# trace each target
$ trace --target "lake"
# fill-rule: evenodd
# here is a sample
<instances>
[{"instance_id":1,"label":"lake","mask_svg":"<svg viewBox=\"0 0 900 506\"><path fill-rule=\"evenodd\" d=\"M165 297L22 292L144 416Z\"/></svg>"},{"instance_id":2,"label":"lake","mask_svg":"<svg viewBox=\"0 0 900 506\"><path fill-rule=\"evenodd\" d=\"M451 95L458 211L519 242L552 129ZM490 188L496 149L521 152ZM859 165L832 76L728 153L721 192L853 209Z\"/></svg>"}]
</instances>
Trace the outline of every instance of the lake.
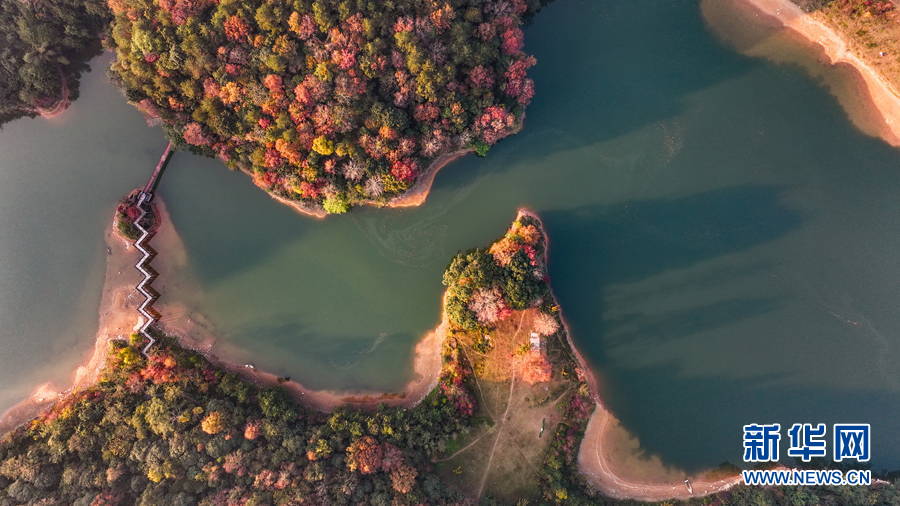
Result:
<instances>
[{"instance_id":1,"label":"lake","mask_svg":"<svg viewBox=\"0 0 900 506\"><path fill-rule=\"evenodd\" d=\"M218 162L178 152L159 187L190 257L190 280L165 297L185 302L212 322L223 349L233 356L318 388L395 390L408 381L414 341L438 322L442 270L456 251L485 244L502 234L521 205L542 215L551 238L551 279L578 344L598 371L608 405L649 451L689 471L740 459L742 425L753 422L870 422L873 427L873 467L900 467L900 323L900 293L900 152L856 129L830 91L847 94L848 72L818 65L815 52L786 44L768 47L770 54L792 53L786 60L746 57L710 29L697 2L684 0L613 2L558 0L539 14L527 31L527 48L540 62L532 71L538 89L523 132L496 145L485 159L467 157L442 171L426 204L411 210L364 209L322 221L305 218L280 205ZM104 79L105 55L85 79L81 97L61 119L15 121L0 132L0 406L8 406L43 380L67 378L91 347L104 262L102 235L118 196L144 181L165 143Z\"/></svg>"}]
</instances>

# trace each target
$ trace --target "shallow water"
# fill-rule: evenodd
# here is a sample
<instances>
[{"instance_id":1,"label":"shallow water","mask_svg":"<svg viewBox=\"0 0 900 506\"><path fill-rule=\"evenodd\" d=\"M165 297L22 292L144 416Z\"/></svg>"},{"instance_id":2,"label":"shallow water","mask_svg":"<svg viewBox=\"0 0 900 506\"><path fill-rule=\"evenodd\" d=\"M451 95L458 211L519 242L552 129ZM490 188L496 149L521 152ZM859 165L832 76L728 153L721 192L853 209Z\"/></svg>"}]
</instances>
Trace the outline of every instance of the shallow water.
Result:
<instances>
[{"instance_id":1,"label":"shallow water","mask_svg":"<svg viewBox=\"0 0 900 506\"><path fill-rule=\"evenodd\" d=\"M523 132L495 147L486 159L467 158L442 171L425 206L404 210L365 210L321 222L301 217L254 189L245 176L225 171L218 162L178 153L160 188L186 246L197 287L165 296L186 301L211 319L223 344L241 359L320 388L395 389L409 379L412 343L438 321L441 270L455 251L484 244L503 233L518 206L528 206L544 216L552 241L552 281L580 346L599 371L609 405L649 451L690 470L740 458L740 425L752 422L872 422L875 468L900 466L900 374L893 365L900 359L900 317L897 313L900 237L900 152L856 130L828 90L847 77L816 67L814 51L797 57L823 72L812 78L799 66L742 56L708 30L696 2L647 0L624 2L559 0L542 12L528 31L528 47L541 62L534 70L538 91ZM3 284L0 311L20 329L3 336L3 377L16 378L29 369L18 357L31 356L33 366L59 357L53 350L88 348L74 332L90 330L91 317L77 327L78 303L96 308L102 254L98 239L116 197L148 174L161 143L99 78L65 118L80 118L91 127L81 130L20 121L0 132L0 143L28 151L18 166L0 159L1 178L23 177L25 162L47 172L40 181L0 185L16 199L31 228L59 222L36 204L43 190L62 200L70 194L56 176L63 168L91 199L69 199L87 219L35 235L25 231L0 242L5 259L1 268L21 277L17 286L61 291L44 298L42 319L15 310L28 300ZM82 263L94 266L62 292L61 269L24 276L60 229L82 242ZM102 132L117 143L74 154L58 145L27 145L48 128L66 132L66 146L84 142ZM63 307L69 319L52 316L52 307ZM27 258L4 253L13 243Z\"/></svg>"},{"instance_id":2,"label":"shallow water","mask_svg":"<svg viewBox=\"0 0 900 506\"><path fill-rule=\"evenodd\" d=\"M52 380L61 386L71 381L74 369L91 351L97 326L97 312L105 265L104 232L119 197L142 182L164 144L157 129L149 129L139 113L129 106L104 76L110 58L104 55L93 62L95 70L83 79L81 96L64 115L50 120L23 119L0 128L0 409L5 409L32 391L39 382Z\"/></svg>"}]
</instances>

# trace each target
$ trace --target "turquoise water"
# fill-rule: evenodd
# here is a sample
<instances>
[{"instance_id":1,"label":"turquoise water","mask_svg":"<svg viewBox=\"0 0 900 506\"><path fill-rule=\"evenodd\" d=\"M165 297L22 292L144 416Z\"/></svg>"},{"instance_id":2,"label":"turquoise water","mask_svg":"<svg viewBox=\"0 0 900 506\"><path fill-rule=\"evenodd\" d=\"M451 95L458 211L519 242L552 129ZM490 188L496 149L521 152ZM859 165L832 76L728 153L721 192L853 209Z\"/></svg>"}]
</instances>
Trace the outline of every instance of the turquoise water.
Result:
<instances>
[{"instance_id":1,"label":"turquoise water","mask_svg":"<svg viewBox=\"0 0 900 506\"><path fill-rule=\"evenodd\" d=\"M708 31L696 2L647 0L624 2L558 0L540 14L527 32L528 47L540 60L533 73L539 90L523 132L494 147L486 159L465 158L441 172L426 205L406 210L364 210L321 222L301 217L254 189L245 176L226 171L218 162L178 153L160 188L187 249L197 289L166 295L186 301L212 321L223 346L239 358L319 388L394 389L409 379L412 344L439 320L440 274L455 251L485 244L503 232L519 206L528 206L544 216L552 240L551 278L579 345L599 372L608 404L649 450L668 462L691 470L740 459L740 425L752 422L869 422L873 424L874 467L900 467L900 374L893 365L900 359L900 317L897 313L900 239L900 152L857 131L823 84L797 68L742 56ZM140 147L120 145L155 158L158 142L144 138ZM99 231L110 203L94 201Z\"/></svg>"},{"instance_id":2,"label":"turquoise water","mask_svg":"<svg viewBox=\"0 0 900 506\"><path fill-rule=\"evenodd\" d=\"M105 265L104 233L119 197L132 188L141 185L164 145L157 129L149 129L139 113L126 104L104 75L110 57L104 56L93 62L94 71L84 78L80 97L65 114L52 120L22 119L0 128L0 411L29 394L38 383L51 380L58 385L69 384L76 366L92 351Z\"/></svg>"}]
</instances>

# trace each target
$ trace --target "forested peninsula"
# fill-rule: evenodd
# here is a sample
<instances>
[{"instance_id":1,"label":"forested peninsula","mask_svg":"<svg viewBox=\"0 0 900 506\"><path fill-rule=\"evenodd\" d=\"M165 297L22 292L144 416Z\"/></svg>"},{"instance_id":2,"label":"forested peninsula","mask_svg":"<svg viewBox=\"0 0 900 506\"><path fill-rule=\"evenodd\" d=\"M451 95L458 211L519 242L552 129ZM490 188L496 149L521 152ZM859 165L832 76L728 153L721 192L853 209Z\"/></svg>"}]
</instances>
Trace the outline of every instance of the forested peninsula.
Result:
<instances>
[{"instance_id":1,"label":"forested peninsula","mask_svg":"<svg viewBox=\"0 0 900 506\"><path fill-rule=\"evenodd\" d=\"M223 160L228 166L248 173L258 187L310 214L343 213L355 204L387 204L429 176L429 166L449 153L486 152L491 145L518 128L535 89L526 72L537 60L524 52L523 20L539 8L539 0L393 0L389 1L233 0L109 0L114 18L110 37L117 56L111 70L129 99L147 114L162 121L170 138L181 146Z\"/></svg>"},{"instance_id":2,"label":"forested peninsula","mask_svg":"<svg viewBox=\"0 0 900 506\"><path fill-rule=\"evenodd\" d=\"M594 491L578 470L577 455L588 419L596 408L591 375L570 343L563 315L549 287L547 272L547 238L536 216L521 211L506 234L487 248L460 252L445 270L441 363L435 388L413 407L342 408L327 412L315 410L277 384L254 382L233 372L239 369L179 346L176 336L163 335L147 357L141 355L142 338L110 341L107 362L94 385L67 394L44 413L4 436L0 444L0 504L171 505L206 504L469 504L597 504L617 502ZM887 504L899 498L896 487L883 483L869 488L732 488L711 498L725 504L799 504Z\"/></svg>"},{"instance_id":3,"label":"forested peninsula","mask_svg":"<svg viewBox=\"0 0 900 506\"><path fill-rule=\"evenodd\" d=\"M536 481L519 482L515 494L532 497L560 495L568 485L561 471L574 465L575 451L571 438L584 425L591 404L563 336L557 308L550 294L543 259L543 234L534 219L521 215L505 237L491 247L458 254L443 277L448 290L443 311L449 324L442 333L442 361L434 390L412 408L341 409L326 414L305 406L279 387L257 385L178 345L176 337L163 335L148 357L141 355L142 339L136 334L129 341L111 340L107 363L94 386L67 395L44 414L5 436L0 446L0 504L42 503L47 504L368 504L462 503L474 499L453 459L470 457L458 451L474 432L491 430L490 426L501 421L490 416L481 390L525 371L521 380L545 392L541 410L554 413L534 459L553 463L554 474L528 476ZM537 345L528 336L541 336Z\"/></svg>"},{"instance_id":4,"label":"forested peninsula","mask_svg":"<svg viewBox=\"0 0 900 506\"><path fill-rule=\"evenodd\" d=\"M100 41L110 18L105 0L1 0L0 5L0 124L24 116L51 115L64 109L77 95L79 75L88 69L87 61L101 51Z\"/></svg>"}]
</instances>

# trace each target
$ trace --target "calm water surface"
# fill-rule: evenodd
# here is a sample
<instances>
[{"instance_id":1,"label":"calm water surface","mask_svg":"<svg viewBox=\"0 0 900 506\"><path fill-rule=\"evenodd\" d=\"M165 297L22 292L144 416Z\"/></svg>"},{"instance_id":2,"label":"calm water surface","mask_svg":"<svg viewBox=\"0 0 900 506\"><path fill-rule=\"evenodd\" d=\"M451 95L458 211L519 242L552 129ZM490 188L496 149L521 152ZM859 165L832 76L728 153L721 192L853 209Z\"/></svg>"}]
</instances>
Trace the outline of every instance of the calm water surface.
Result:
<instances>
[{"instance_id":1,"label":"calm water surface","mask_svg":"<svg viewBox=\"0 0 900 506\"><path fill-rule=\"evenodd\" d=\"M98 308L105 267L104 233L119 197L142 182L164 146L158 130L148 128L139 113L128 105L104 76L110 58L104 55L93 62L94 71L83 79L81 96L63 116L51 120L25 119L8 124L0 130L0 410L5 409L32 391L38 383L51 380L60 385L70 381L75 367L89 355L97 327Z\"/></svg>"},{"instance_id":2,"label":"calm water surface","mask_svg":"<svg viewBox=\"0 0 900 506\"><path fill-rule=\"evenodd\" d=\"M540 62L533 72L539 90L524 132L494 147L487 159L466 158L442 172L426 205L412 210L366 210L320 222L296 216L214 161L178 153L160 188L189 253L195 289L172 294L208 317L230 353L315 387L393 389L408 381L412 344L438 320L441 271L456 250L482 245L501 234L520 205L542 213L552 238L552 280L578 342L602 376L607 401L648 450L675 464L692 470L740 458L740 425L756 421L872 422L876 467L900 467L900 317L896 309L900 294L900 152L856 130L820 78L810 78L801 68L742 56L711 34L695 1L645 0L626 2L559 0L540 14L528 32L528 46ZM2 374L8 397L33 383L38 365L59 360L57 352L87 349L83 336L93 328L103 258L99 237L116 197L148 173L161 143L100 77L93 77L63 125L21 120L0 133L0 167L0 210ZM75 255L50 249L55 235L64 234ZM90 192L90 199L73 198L77 190ZM86 146L100 135L106 142Z\"/></svg>"}]
</instances>

